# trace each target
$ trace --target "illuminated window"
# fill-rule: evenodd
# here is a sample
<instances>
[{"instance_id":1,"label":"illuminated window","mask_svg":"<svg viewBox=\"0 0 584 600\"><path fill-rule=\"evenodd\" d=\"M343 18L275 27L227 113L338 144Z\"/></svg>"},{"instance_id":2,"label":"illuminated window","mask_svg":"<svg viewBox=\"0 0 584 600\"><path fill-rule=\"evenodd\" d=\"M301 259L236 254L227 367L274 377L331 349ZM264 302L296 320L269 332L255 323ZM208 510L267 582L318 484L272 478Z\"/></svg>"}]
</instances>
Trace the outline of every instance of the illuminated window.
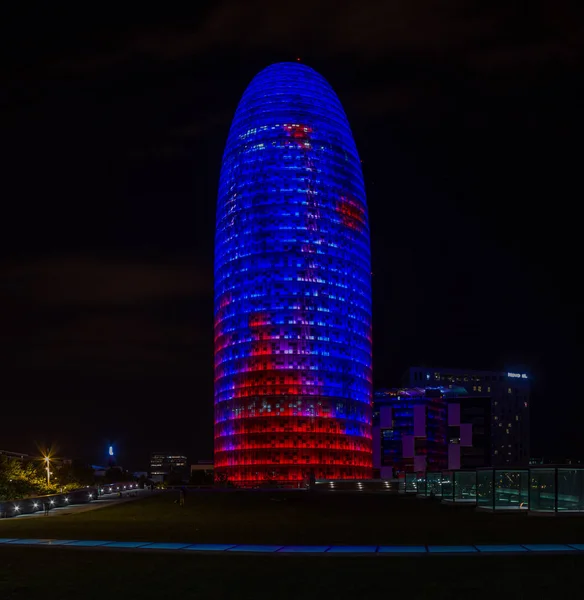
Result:
<instances>
[{"instance_id":1,"label":"illuminated window","mask_svg":"<svg viewBox=\"0 0 584 600\"><path fill-rule=\"evenodd\" d=\"M490 393L491 391L491 389L489 385L487 388L487 392Z\"/></svg>"},{"instance_id":2,"label":"illuminated window","mask_svg":"<svg viewBox=\"0 0 584 600\"><path fill-rule=\"evenodd\" d=\"M510 388L508 388L508 393L511 394L512 393L512 389Z\"/></svg>"},{"instance_id":3,"label":"illuminated window","mask_svg":"<svg viewBox=\"0 0 584 600\"><path fill-rule=\"evenodd\" d=\"M478 392L482 392L482 386L478 386Z\"/></svg>"}]
</instances>

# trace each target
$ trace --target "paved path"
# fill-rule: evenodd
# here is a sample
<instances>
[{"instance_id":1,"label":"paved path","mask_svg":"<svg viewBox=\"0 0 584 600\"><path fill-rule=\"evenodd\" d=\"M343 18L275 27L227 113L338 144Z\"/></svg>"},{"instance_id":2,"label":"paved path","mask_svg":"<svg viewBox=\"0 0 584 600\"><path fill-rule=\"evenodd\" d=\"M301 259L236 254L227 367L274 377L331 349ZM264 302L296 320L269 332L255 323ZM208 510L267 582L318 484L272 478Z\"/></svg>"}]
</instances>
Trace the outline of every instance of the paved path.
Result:
<instances>
[{"instance_id":1,"label":"paved path","mask_svg":"<svg viewBox=\"0 0 584 600\"><path fill-rule=\"evenodd\" d=\"M289 546L267 545L209 544L161 543L123 541L89 540L24 539L18 538L0 538L0 547L13 545L43 547L80 548L93 548L106 550L115 549L127 549L139 551L188 551L200 553L219 554L235 552L251 554L276 553L282 555L300 554L336 556L343 555L386 556L406 555L410 556L429 555L457 555L482 556L498 554L515 555L522 554L526 555L557 554L576 555L584 556L584 544L560 544L470 545L390 546L340 546Z\"/></svg>"},{"instance_id":2,"label":"paved path","mask_svg":"<svg viewBox=\"0 0 584 600\"><path fill-rule=\"evenodd\" d=\"M5 520L44 518L51 518L59 516L64 516L86 512L132 501L142 499L154 493L149 490L145 490L137 489L137 496L131 497L125 496L120 499L117 493L107 494L102 495L98 500L94 500L90 502L81 504L74 504L66 506L52 508L48 516L44 515L44 511L40 510L34 513L17 515ZM4 518L0 521L0 525Z\"/></svg>"}]
</instances>

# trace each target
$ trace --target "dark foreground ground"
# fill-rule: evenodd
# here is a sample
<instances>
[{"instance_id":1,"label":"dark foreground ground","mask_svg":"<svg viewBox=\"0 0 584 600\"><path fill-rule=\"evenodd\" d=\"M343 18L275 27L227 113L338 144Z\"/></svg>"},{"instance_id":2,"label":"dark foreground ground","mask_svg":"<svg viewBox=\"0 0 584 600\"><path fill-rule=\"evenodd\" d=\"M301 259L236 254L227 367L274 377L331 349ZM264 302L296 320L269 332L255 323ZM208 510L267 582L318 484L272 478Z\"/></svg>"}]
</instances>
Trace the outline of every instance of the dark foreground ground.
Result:
<instances>
[{"instance_id":1,"label":"dark foreground ground","mask_svg":"<svg viewBox=\"0 0 584 600\"><path fill-rule=\"evenodd\" d=\"M495 514L477 513L474 508L444 506L434 501L402 496L334 493L262 492L193 492L188 494L185 508L175 503L178 492L156 493L146 499L79 514L32 519L0 519L0 537L157 541L222 543L308 544L482 544L497 543L584 543L584 517L531 517L524 514Z\"/></svg>"},{"instance_id":2,"label":"dark foreground ground","mask_svg":"<svg viewBox=\"0 0 584 600\"><path fill-rule=\"evenodd\" d=\"M220 556L119 552L76 549L36 548L0 548L0 599L5 600L49 600L123 598L155 599L168 598L268 598L277 600L324 598L387 598L399 596L410 599L424 598L434 600L450 598L497 599L548 598L579 594L584 557L559 556L467 557L362 557Z\"/></svg>"}]
</instances>

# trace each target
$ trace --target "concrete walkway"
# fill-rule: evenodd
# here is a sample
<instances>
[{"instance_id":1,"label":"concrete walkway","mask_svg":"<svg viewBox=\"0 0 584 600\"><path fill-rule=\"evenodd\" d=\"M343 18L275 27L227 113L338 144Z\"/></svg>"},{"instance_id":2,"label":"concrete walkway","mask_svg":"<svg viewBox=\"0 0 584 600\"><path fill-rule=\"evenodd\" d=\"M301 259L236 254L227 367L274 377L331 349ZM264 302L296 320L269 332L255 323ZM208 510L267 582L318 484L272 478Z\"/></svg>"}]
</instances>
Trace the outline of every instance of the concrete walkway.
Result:
<instances>
[{"instance_id":1,"label":"concrete walkway","mask_svg":"<svg viewBox=\"0 0 584 600\"><path fill-rule=\"evenodd\" d=\"M135 491L138 496L131 497L125 496L120 499L117 493L108 494L104 494L97 500L81 504L74 504L60 507L56 507L51 509L47 517L42 509L34 513L15 515L5 521L17 519L54 518L52 517L64 516L81 513L142 499L154 493L149 490L143 490L139 489ZM5 519L0 519L0 528L2 523Z\"/></svg>"},{"instance_id":2,"label":"concrete walkway","mask_svg":"<svg viewBox=\"0 0 584 600\"><path fill-rule=\"evenodd\" d=\"M560 544L460 545L398 546L362 546L354 545L340 546L295 546L261 545L165 543L95 540L66 540L42 539L0 538L0 547L13 545L43 547L113 549L127 549L139 551L187 551L199 553L222 554L235 552L250 554L300 554L336 556L346 555L384 556L457 555L484 556L504 553L508 555L534 555L549 554L584 555L584 544Z\"/></svg>"}]
</instances>

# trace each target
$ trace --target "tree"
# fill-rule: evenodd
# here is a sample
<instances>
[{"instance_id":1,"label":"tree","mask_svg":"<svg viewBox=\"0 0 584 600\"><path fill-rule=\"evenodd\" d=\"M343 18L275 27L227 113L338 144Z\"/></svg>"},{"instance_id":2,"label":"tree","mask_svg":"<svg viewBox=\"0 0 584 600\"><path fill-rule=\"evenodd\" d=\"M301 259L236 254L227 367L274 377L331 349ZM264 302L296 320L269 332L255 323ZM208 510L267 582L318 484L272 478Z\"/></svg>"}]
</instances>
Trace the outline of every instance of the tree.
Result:
<instances>
[{"instance_id":1,"label":"tree","mask_svg":"<svg viewBox=\"0 0 584 600\"><path fill-rule=\"evenodd\" d=\"M74 461L67 464L63 464L58 471L59 480L64 484L74 484L81 486L93 485L95 482L95 477L93 468L89 465L79 461Z\"/></svg>"},{"instance_id":2,"label":"tree","mask_svg":"<svg viewBox=\"0 0 584 600\"><path fill-rule=\"evenodd\" d=\"M22 498L35 493L37 484L39 483L37 473L35 472L34 465L27 465L24 469L20 460L10 457L0 456L0 499L7 500Z\"/></svg>"},{"instance_id":3,"label":"tree","mask_svg":"<svg viewBox=\"0 0 584 600\"><path fill-rule=\"evenodd\" d=\"M58 493L61 489L68 491L82 486L79 482L74 480L67 482L63 481L56 474L52 477L49 485L47 485L46 472L43 462L32 460L25 463L12 457L0 456L0 500L14 500L26 497Z\"/></svg>"}]
</instances>

